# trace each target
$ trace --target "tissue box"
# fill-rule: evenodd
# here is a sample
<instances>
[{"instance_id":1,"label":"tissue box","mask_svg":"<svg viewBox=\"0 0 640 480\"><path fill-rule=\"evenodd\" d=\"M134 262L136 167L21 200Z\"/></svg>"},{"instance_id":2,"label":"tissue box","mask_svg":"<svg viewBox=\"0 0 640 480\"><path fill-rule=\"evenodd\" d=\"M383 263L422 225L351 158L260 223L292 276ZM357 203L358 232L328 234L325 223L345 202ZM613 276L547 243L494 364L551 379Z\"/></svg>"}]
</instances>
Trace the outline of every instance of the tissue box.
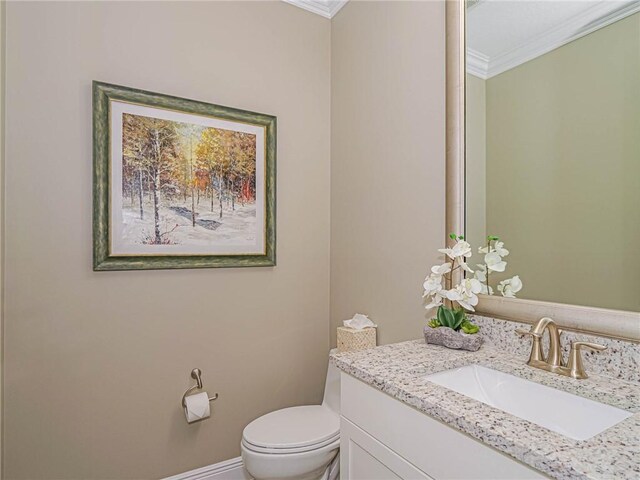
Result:
<instances>
[{"instance_id":1,"label":"tissue box","mask_svg":"<svg viewBox=\"0 0 640 480\"><path fill-rule=\"evenodd\" d=\"M376 327L368 327L358 330L342 326L337 328L337 352L357 351L375 347L377 345L376 338Z\"/></svg>"}]
</instances>

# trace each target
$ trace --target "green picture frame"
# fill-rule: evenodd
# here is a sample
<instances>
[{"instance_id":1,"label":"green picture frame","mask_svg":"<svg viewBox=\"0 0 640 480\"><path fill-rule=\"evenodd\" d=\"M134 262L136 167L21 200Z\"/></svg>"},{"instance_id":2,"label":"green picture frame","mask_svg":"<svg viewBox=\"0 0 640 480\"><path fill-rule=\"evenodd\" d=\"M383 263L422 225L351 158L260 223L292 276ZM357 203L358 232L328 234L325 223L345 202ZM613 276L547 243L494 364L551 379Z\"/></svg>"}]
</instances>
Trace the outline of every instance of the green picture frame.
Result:
<instances>
[{"instance_id":1,"label":"green picture frame","mask_svg":"<svg viewBox=\"0 0 640 480\"><path fill-rule=\"evenodd\" d=\"M253 267L276 266L276 117L218 105L94 81L93 88L93 271ZM171 209L193 224L194 231L199 228L199 243L206 242L213 233L203 230L217 224L225 227L222 216L225 209L235 214L240 195L246 194L249 199L243 206L249 209L253 198L255 221L251 216L251 210L244 214L249 226L241 224L240 228L252 228L256 232L255 249L231 245L228 252L202 252L197 249L221 249L212 238L210 246L181 245L169 239L173 232L161 232L158 195L160 180L154 181L140 168L139 176L131 181L131 207L136 204L134 198L139 194L140 230L148 226L150 242L136 240L136 245L115 248L114 230L118 232L118 239L125 236L121 222L114 226L114 218L126 215L123 199L127 185L124 172L118 180L116 169L125 170L125 134L124 117L156 120L149 109L162 115L174 115L178 118L202 118L204 122L218 122L223 127L195 126L202 138L204 129L231 135L246 146L246 151L253 152L255 168L252 179L229 188L235 180L224 179L212 169L210 186L206 171L198 178L199 171L188 177L191 195L191 208L168 206L165 211L171 213ZM199 219L193 200L195 187L200 192L200 181L205 183L201 190L210 196L212 213L219 205L220 221ZM136 116L129 113L113 113L123 105L136 107ZM144 191L143 181L153 186L153 195ZM157 120L171 125L192 125L171 120ZM253 238L241 229L237 239ZM142 221L144 201L150 211ZM187 231L186 226L176 224L177 232ZM123 145L112 159L114 145ZM191 158L199 158L195 153L201 150L191 149ZM250 152L244 156L248 165L251 160ZM178 188L171 184L173 199ZM238 125L238 132L226 125ZM114 168L114 158L119 160L118 168ZM155 226L152 220L155 207ZM139 190L133 184L139 181ZM174 147L173 159L177 158ZM187 203L187 193L183 192Z\"/></svg>"}]
</instances>

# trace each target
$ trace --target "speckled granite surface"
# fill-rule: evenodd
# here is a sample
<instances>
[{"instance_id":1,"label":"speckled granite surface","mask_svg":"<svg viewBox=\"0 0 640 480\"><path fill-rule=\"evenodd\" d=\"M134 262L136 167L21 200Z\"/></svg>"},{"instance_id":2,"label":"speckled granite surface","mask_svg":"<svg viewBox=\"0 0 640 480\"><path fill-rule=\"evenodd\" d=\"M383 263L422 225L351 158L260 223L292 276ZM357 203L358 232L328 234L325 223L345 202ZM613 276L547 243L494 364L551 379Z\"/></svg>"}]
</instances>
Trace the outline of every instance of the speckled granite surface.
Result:
<instances>
[{"instance_id":1,"label":"speckled granite surface","mask_svg":"<svg viewBox=\"0 0 640 480\"><path fill-rule=\"evenodd\" d=\"M587 341L607 346L607 350L601 352L583 351L583 360L586 371L590 374L595 373L606 376L640 383L640 344L632 343L608 338L582 334L567 331L562 333L562 342L564 359L568 358L570 343L574 341ZM499 350L513 353L520 358L526 361L529 357L531 341L515 333L516 328L530 329L530 325L475 315L471 315L471 320L481 327L479 333L484 338L486 343L494 346Z\"/></svg>"},{"instance_id":2,"label":"speckled granite surface","mask_svg":"<svg viewBox=\"0 0 640 480\"><path fill-rule=\"evenodd\" d=\"M423 339L378 347L370 350L331 354L331 361L342 370L409 405L414 407L552 477L559 479L599 479L638 480L640 476L640 384L594 375L584 380L576 380L529 367L520 358L487 344L477 352L451 350L438 346L425 344ZM426 375L473 363L478 364L633 412L633 416L586 441L576 441L425 380Z\"/></svg>"}]
</instances>

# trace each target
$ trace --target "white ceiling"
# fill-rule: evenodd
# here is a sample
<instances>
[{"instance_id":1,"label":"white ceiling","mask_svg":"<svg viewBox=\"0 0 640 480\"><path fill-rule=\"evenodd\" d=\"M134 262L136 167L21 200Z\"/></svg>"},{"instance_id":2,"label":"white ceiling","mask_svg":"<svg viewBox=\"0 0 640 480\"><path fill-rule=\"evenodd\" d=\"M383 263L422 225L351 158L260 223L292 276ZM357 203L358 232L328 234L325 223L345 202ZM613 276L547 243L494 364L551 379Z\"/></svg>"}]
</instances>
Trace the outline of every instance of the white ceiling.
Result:
<instances>
[{"instance_id":1,"label":"white ceiling","mask_svg":"<svg viewBox=\"0 0 640 480\"><path fill-rule=\"evenodd\" d=\"M330 19L346 4L348 0L283 0L283 1Z\"/></svg>"},{"instance_id":2,"label":"white ceiling","mask_svg":"<svg viewBox=\"0 0 640 480\"><path fill-rule=\"evenodd\" d=\"M627 16L640 11L640 0L629 1L609 0L506 0L476 0L468 7L467 22L467 71L476 76L486 79L508 70Z\"/></svg>"}]
</instances>

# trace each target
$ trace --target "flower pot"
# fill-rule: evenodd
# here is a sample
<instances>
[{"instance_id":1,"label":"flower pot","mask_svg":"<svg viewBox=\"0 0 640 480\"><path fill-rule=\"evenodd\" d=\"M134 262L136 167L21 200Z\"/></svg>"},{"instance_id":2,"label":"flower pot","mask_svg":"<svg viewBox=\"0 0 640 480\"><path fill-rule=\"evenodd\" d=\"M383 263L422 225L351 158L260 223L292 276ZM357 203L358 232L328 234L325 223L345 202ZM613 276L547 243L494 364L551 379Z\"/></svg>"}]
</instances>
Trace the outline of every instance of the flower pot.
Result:
<instances>
[{"instance_id":1,"label":"flower pot","mask_svg":"<svg viewBox=\"0 0 640 480\"><path fill-rule=\"evenodd\" d=\"M460 349L472 351L477 351L481 346L484 340L478 334L466 334L460 331L458 332L448 327L442 327L433 328L429 326L424 326L424 332L425 340L427 344L441 345L451 349Z\"/></svg>"}]
</instances>

